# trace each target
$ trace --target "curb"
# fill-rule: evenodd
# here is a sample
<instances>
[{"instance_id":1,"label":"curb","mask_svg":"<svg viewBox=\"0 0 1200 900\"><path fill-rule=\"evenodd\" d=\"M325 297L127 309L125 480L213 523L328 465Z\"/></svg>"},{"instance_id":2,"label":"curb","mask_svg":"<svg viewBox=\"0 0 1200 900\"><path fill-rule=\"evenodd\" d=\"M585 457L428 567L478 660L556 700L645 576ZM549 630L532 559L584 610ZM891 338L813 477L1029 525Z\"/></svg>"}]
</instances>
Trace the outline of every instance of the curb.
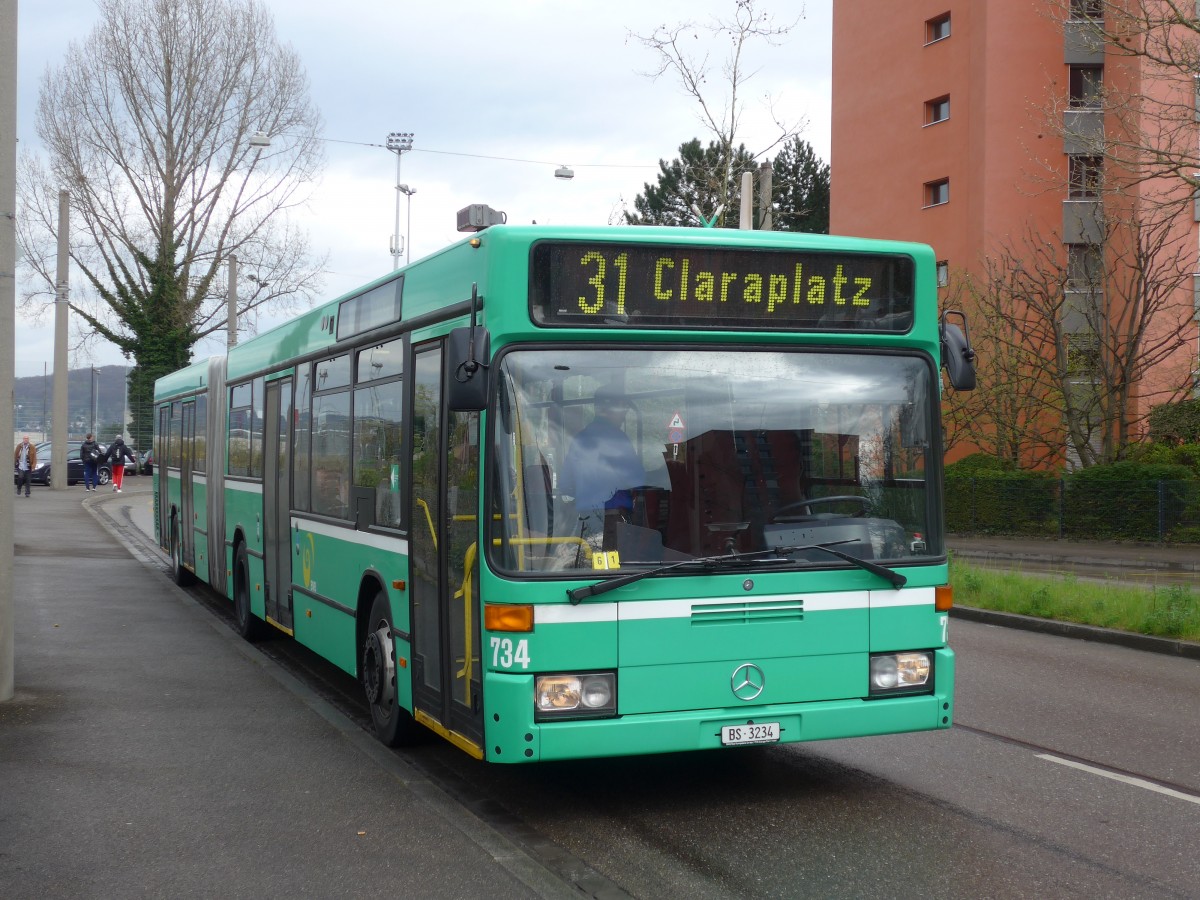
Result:
<instances>
[{"instance_id":1,"label":"curb","mask_svg":"<svg viewBox=\"0 0 1200 900\"><path fill-rule=\"evenodd\" d=\"M1200 660L1200 643L1151 636L1047 619L968 607L955 606L949 611L952 617L987 624L1013 628L1039 633L1111 644L1138 650Z\"/></svg>"}]
</instances>

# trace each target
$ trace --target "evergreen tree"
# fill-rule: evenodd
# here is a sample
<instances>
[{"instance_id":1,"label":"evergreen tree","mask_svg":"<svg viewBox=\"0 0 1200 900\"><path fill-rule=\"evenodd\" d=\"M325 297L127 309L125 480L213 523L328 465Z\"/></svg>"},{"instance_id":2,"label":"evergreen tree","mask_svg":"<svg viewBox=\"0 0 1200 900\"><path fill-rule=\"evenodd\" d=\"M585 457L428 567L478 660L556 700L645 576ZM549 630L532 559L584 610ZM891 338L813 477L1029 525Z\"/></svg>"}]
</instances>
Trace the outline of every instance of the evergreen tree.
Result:
<instances>
[{"instance_id":1,"label":"evergreen tree","mask_svg":"<svg viewBox=\"0 0 1200 900\"><path fill-rule=\"evenodd\" d=\"M661 159L657 185L645 184L643 193L634 199L635 213L625 212L626 223L635 225L697 226L701 224L695 210L710 220L716 213L716 225L723 228L727 222L736 224L741 175L745 171L755 172L754 160L742 144L737 147L730 160L725 157L718 142L710 142L709 147L703 150L699 139L693 139L680 146L680 157L669 163Z\"/></svg>"},{"instance_id":2,"label":"evergreen tree","mask_svg":"<svg viewBox=\"0 0 1200 900\"><path fill-rule=\"evenodd\" d=\"M721 208L715 223L717 227L737 227L742 175L746 171L757 175L758 168L754 159L744 146L739 146L728 163L724 158L719 143L714 141L704 150L698 138L680 145L680 156L669 163L661 160L657 185L645 184L643 193L634 199L635 213L625 213L626 223L636 225L697 226L701 224L696 209L708 220ZM827 233L829 228L830 166L818 158L808 142L796 137L781 150L772 167L773 230ZM759 224L762 217L755 188L754 221Z\"/></svg>"},{"instance_id":3,"label":"evergreen tree","mask_svg":"<svg viewBox=\"0 0 1200 900\"><path fill-rule=\"evenodd\" d=\"M784 146L773 162L772 186L773 202L773 230L819 233L828 233L830 210L830 166L818 158L809 142L796 137Z\"/></svg>"}]
</instances>

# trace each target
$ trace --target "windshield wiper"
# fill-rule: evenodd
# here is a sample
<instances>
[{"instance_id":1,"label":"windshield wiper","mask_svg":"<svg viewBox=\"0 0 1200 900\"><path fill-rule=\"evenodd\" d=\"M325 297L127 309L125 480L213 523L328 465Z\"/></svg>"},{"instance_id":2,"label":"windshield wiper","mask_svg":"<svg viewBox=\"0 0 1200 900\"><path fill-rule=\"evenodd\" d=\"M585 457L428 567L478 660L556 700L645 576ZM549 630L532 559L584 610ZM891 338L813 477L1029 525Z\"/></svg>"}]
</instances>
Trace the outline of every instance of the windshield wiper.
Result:
<instances>
[{"instance_id":1,"label":"windshield wiper","mask_svg":"<svg viewBox=\"0 0 1200 900\"><path fill-rule=\"evenodd\" d=\"M870 561L861 559L833 548L836 544L853 543L853 539L819 544L769 548L764 550L687 559L632 573L567 591L567 595L572 605L577 605L585 598L602 594L647 578L685 567L698 567L716 572L722 563L739 563L757 560L764 561L771 557L784 557L788 554L800 551L814 549L825 551L843 560L885 579L898 589L908 582L904 575Z\"/></svg>"},{"instance_id":2,"label":"windshield wiper","mask_svg":"<svg viewBox=\"0 0 1200 900\"><path fill-rule=\"evenodd\" d=\"M598 595L653 576L684 567L699 567L715 572L721 564L746 562L777 555L782 555L800 548L770 548L765 550L720 555L687 559L624 575L605 581L566 591L571 604L577 604L587 597Z\"/></svg>"},{"instance_id":3,"label":"windshield wiper","mask_svg":"<svg viewBox=\"0 0 1200 900\"><path fill-rule=\"evenodd\" d=\"M907 582L907 578L903 575L890 569L867 560L862 559L832 548L835 544L852 543L855 541L848 540L809 545L805 547L793 548L797 550L816 549L824 551L887 580L896 588L903 587Z\"/></svg>"}]
</instances>

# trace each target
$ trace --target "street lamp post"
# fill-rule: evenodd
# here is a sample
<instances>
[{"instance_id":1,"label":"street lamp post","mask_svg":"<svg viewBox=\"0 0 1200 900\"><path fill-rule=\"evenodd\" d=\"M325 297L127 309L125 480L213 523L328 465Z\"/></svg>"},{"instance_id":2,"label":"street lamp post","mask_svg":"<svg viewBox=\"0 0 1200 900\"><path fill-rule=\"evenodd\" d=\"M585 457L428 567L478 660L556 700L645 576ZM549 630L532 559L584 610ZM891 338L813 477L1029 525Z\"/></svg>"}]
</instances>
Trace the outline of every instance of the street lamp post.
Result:
<instances>
[{"instance_id":1,"label":"street lamp post","mask_svg":"<svg viewBox=\"0 0 1200 900\"><path fill-rule=\"evenodd\" d=\"M90 373L91 400L90 411L90 430L93 435L96 433L96 419L97 415L96 396L96 370L94 366L90 366Z\"/></svg>"},{"instance_id":2,"label":"street lamp post","mask_svg":"<svg viewBox=\"0 0 1200 900\"><path fill-rule=\"evenodd\" d=\"M385 145L388 150L396 153L396 184L395 231L392 239L391 248L394 269L398 269L400 265L400 258L402 250L400 234L400 196L402 192L401 177L401 162L403 153L412 149L414 134L407 132L394 132L388 134Z\"/></svg>"},{"instance_id":3,"label":"street lamp post","mask_svg":"<svg viewBox=\"0 0 1200 900\"><path fill-rule=\"evenodd\" d=\"M404 247L405 249L405 262L406 266L410 260L411 228L411 197L418 191L406 184L399 184L397 189L407 197L407 216Z\"/></svg>"}]
</instances>

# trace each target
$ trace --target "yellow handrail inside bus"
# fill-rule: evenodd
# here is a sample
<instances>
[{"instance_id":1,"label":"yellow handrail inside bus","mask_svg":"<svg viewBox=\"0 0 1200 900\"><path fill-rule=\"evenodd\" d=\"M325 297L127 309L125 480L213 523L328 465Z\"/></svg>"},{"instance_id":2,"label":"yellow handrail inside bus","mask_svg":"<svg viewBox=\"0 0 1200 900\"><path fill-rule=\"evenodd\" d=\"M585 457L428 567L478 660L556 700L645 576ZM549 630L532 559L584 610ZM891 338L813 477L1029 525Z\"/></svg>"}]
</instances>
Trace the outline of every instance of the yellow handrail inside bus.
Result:
<instances>
[{"instance_id":1,"label":"yellow handrail inside bus","mask_svg":"<svg viewBox=\"0 0 1200 900\"><path fill-rule=\"evenodd\" d=\"M415 503L419 505L424 512L432 538L434 549L437 550L438 544L436 532L431 513L428 504L422 499L416 498Z\"/></svg>"},{"instance_id":2,"label":"yellow handrail inside bus","mask_svg":"<svg viewBox=\"0 0 1200 900\"><path fill-rule=\"evenodd\" d=\"M457 672L457 677L466 679L464 695L467 706L471 706L471 679L473 672L473 627L472 604L473 568L477 552L477 542L473 542L468 548L464 557L464 575L462 588L454 594L454 599L463 598L464 632L464 649L463 668Z\"/></svg>"},{"instance_id":3,"label":"yellow handrail inside bus","mask_svg":"<svg viewBox=\"0 0 1200 900\"><path fill-rule=\"evenodd\" d=\"M515 538L493 538L493 546L498 547L506 543L517 545L528 546L544 544L559 544L574 543L584 547L590 547L586 540L578 536L567 535L558 537L545 536L539 537Z\"/></svg>"}]
</instances>

